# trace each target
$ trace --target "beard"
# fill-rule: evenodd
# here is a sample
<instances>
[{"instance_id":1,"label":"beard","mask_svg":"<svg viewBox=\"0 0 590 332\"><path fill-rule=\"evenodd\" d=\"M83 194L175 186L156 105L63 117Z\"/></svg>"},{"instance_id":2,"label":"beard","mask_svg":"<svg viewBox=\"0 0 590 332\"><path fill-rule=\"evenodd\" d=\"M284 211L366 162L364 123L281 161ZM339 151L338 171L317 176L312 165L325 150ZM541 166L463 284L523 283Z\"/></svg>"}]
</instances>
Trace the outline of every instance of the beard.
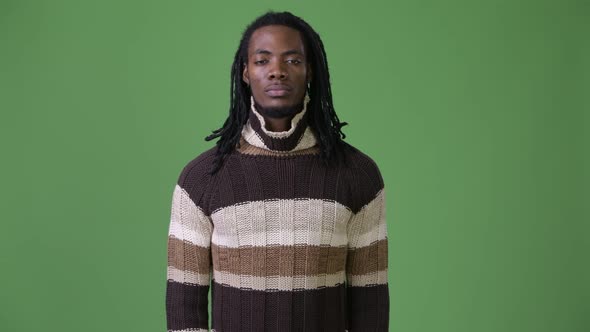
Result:
<instances>
[{"instance_id":1,"label":"beard","mask_svg":"<svg viewBox=\"0 0 590 332\"><path fill-rule=\"evenodd\" d=\"M288 106L281 106L265 107L259 104L254 99L254 105L256 109L259 113L265 117L272 118L283 118L293 116L303 110L303 101L297 104Z\"/></svg>"}]
</instances>

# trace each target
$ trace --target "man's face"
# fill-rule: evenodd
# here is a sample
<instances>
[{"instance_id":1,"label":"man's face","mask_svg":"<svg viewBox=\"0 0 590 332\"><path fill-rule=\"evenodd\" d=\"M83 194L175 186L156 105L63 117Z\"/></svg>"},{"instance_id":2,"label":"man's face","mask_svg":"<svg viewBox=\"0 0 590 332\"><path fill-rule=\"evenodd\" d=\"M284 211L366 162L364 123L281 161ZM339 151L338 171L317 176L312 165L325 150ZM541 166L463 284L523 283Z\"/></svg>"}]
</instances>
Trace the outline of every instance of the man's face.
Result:
<instances>
[{"instance_id":1,"label":"man's face","mask_svg":"<svg viewBox=\"0 0 590 332\"><path fill-rule=\"evenodd\" d=\"M248 47L248 60L243 72L243 80L249 84L258 110L262 115L277 118L293 115L300 112L308 81L311 77L311 66L307 63L303 40L299 32L292 28L280 25L270 25L256 29L250 39Z\"/></svg>"}]
</instances>

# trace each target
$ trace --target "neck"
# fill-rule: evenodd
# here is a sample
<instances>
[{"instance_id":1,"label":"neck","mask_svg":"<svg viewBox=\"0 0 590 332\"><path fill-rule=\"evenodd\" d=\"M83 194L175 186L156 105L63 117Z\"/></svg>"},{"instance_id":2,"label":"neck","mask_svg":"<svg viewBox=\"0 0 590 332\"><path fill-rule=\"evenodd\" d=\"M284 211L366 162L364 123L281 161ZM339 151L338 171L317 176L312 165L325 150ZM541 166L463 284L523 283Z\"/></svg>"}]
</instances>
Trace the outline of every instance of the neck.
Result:
<instances>
[{"instance_id":1,"label":"neck","mask_svg":"<svg viewBox=\"0 0 590 332\"><path fill-rule=\"evenodd\" d=\"M305 99L295 105L284 107L264 107L251 97L252 101L252 106L264 119L265 125L265 129L269 131L276 132L288 131L291 127L291 123L295 115L303 111Z\"/></svg>"},{"instance_id":2,"label":"neck","mask_svg":"<svg viewBox=\"0 0 590 332\"><path fill-rule=\"evenodd\" d=\"M265 117L257 110L253 97L251 97L251 106L248 119L242 130L242 135L246 142L257 147L275 152L284 153L306 149L315 146L317 142L314 134L312 130L308 125L307 120L309 113L307 109L309 98L306 94L300 112L290 116L279 118Z\"/></svg>"},{"instance_id":3,"label":"neck","mask_svg":"<svg viewBox=\"0 0 590 332\"><path fill-rule=\"evenodd\" d=\"M267 130L275 132L287 131L289 130L291 126L291 122L294 116L295 115L291 116L290 116L282 118L273 118L265 117L266 126L265 126Z\"/></svg>"}]
</instances>

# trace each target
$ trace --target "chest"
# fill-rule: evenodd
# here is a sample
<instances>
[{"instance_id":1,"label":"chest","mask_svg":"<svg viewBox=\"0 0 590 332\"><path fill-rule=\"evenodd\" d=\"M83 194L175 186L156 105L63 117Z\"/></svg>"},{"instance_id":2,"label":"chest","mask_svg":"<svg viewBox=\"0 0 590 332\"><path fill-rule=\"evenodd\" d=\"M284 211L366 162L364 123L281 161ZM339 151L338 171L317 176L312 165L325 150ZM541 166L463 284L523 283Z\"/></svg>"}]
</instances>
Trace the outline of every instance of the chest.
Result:
<instances>
[{"instance_id":1,"label":"chest","mask_svg":"<svg viewBox=\"0 0 590 332\"><path fill-rule=\"evenodd\" d=\"M211 217L213 224L212 243L230 247L288 245L286 246L309 245L319 246L323 245L340 246L347 244L346 227L352 213L346 202L351 195L349 182L343 170L325 168L319 160L313 158L257 159L245 159L229 161L216 184L212 198Z\"/></svg>"}]
</instances>

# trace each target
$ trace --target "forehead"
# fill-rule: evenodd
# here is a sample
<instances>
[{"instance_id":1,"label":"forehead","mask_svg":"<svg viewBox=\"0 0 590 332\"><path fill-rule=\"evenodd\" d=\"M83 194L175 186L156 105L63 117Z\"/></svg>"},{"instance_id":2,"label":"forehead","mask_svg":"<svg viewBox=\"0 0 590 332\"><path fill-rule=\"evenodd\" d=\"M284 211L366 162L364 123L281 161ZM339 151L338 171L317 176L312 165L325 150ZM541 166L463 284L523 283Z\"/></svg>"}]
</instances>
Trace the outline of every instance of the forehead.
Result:
<instances>
[{"instance_id":1,"label":"forehead","mask_svg":"<svg viewBox=\"0 0 590 332\"><path fill-rule=\"evenodd\" d=\"M289 50L294 49L304 54L304 44L300 32L297 30L286 26L278 25L269 25L256 29L251 36L248 47L248 54L250 55L254 54L256 50L263 49L270 51L273 53L277 52L278 53Z\"/></svg>"}]
</instances>

